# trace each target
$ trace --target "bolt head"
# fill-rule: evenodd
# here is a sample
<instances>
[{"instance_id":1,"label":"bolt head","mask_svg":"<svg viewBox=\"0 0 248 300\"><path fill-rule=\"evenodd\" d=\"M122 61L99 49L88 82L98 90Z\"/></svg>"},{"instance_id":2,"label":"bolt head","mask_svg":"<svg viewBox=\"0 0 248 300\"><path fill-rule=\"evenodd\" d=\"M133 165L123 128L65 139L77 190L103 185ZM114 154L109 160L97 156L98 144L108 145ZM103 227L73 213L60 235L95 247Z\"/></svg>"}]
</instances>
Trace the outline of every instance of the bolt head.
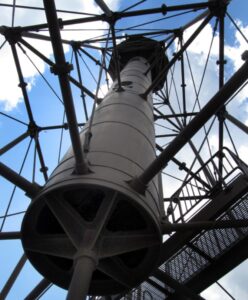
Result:
<instances>
[{"instance_id":1,"label":"bolt head","mask_svg":"<svg viewBox=\"0 0 248 300\"><path fill-rule=\"evenodd\" d=\"M248 50L246 50L242 53L241 57L243 61L244 61L248 60Z\"/></svg>"}]
</instances>

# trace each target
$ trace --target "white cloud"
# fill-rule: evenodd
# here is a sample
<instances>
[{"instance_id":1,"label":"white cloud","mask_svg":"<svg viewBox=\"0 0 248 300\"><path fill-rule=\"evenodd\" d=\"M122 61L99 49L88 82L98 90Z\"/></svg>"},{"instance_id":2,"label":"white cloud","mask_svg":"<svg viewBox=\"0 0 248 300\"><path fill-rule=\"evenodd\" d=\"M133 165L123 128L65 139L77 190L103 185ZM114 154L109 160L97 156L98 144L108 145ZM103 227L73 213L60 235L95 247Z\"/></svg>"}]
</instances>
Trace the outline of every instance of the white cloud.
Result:
<instances>
[{"instance_id":1,"label":"white cloud","mask_svg":"<svg viewBox=\"0 0 248 300\"><path fill-rule=\"evenodd\" d=\"M241 56L246 49L247 51L247 43L240 33L237 31L235 31L235 41L234 45L230 46L231 45L226 45L225 49L226 53L226 56L231 59L232 62L235 70L237 70L244 62L241 58ZM242 22L239 20L237 20L235 21L245 36L248 36L248 26L244 26Z\"/></svg>"},{"instance_id":2,"label":"white cloud","mask_svg":"<svg viewBox=\"0 0 248 300\"><path fill-rule=\"evenodd\" d=\"M207 24L201 32L196 38L190 45L188 49L191 52L195 54L199 54L203 56L201 61L199 61L200 64L204 63L209 51L210 43L212 39L213 35L213 29L211 25ZM190 27L185 31L184 38L185 41L189 39L189 38L196 30L200 25L203 21L200 21ZM217 57L218 53L218 45L219 37L217 33L216 33L214 37L213 43L211 51L211 56Z\"/></svg>"},{"instance_id":3,"label":"white cloud","mask_svg":"<svg viewBox=\"0 0 248 300\"><path fill-rule=\"evenodd\" d=\"M21 89L17 87L19 83L19 81L9 44L6 44L0 51L1 58L0 63L0 83L2 81L0 93L0 102L5 110L10 110L16 107L23 100L22 97ZM94 22L92 23L88 23L66 27L67 29L71 28L84 29L101 29L96 31L66 31L62 32L62 38L70 40L83 40L88 39L94 36L101 35L108 26L108 24L103 22ZM73 0L73 6L71 1L61 0L56 3L58 9L69 10L80 12L89 12L93 14L100 14L102 13L101 9L97 6L93 0L89 1ZM20 26L38 24L46 22L45 14L44 11L39 11L20 9L16 9L15 16L15 26ZM20 58L20 62L22 66L22 71L30 90L34 85L36 80L35 79L39 74L35 68L30 63L20 50L19 52ZM30 38L26 40L43 54L48 57L52 56L53 51L49 42L39 41ZM1 25L11 26L11 22L12 10L9 8L1 8L0 15ZM41 73L44 73L46 66L44 62L28 51L26 51ZM38 1L25 0L17 4L43 7L42 1ZM108 0L106 2L112 10L116 10L120 2L116 0ZM58 13L58 18L69 19L75 18L74 14ZM4 37L0 34L0 45L4 42ZM5 3L12 4L12 0ZM47 32L40 32L40 34L47 34ZM69 47L64 47L67 52ZM83 16L76 15L78 18Z\"/></svg>"}]
</instances>

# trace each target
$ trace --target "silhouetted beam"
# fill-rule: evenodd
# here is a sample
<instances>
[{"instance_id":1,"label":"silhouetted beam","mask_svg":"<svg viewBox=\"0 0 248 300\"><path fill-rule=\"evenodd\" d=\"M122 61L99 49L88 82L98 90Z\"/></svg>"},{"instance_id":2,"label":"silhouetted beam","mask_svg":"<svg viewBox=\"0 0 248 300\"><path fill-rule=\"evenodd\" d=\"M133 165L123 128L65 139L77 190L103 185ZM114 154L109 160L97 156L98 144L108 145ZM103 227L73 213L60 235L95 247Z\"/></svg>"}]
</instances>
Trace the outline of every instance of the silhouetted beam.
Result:
<instances>
[{"instance_id":1,"label":"silhouetted beam","mask_svg":"<svg viewBox=\"0 0 248 300\"><path fill-rule=\"evenodd\" d=\"M240 129L246 133L247 135L248 133L248 128L245 124L241 122L237 119L231 115L226 111L224 113L224 117L239 128Z\"/></svg>"},{"instance_id":2,"label":"silhouetted beam","mask_svg":"<svg viewBox=\"0 0 248 300\"><path fill-rule=\"evenodd\" d=\"M173 197L169 198L164 198L163 201L168 202L172 202L177 203L179 201L185 201L200 200L209 199L209 195L195 196L191 195L193 196L184 196L178 197L173 199Z\"/></svg>"},{"instance_id":3,"label":"silhouetted beam","mask_svg":"<svg viewBox=\"0 0 248 300\"><path fill-rule=\"evenodd\" d=\"M6 145L0 149L0 155L4 154L6 152L21 142L27 137L29 136L29 132L26 132L24 133Z\"/></svg>"},{"instance_id":4,"label":"silhouetted beam","mask_svg":"<svg viewBox=\"0 0 248 300\"><path fill-rule=\"evenodd\" d=\"M211 188L208 183L206 183L203 179L188 168L187 168L185 163L182 163L174 157L171 160L177 165L179 166L179 170L183 170L185 171L194 178L198 181L205 187L208 189L210 189ZM161 152L163 152L163 148L157 144L156 143L156 148ZM167 199L165 200L164 198L164 202L165 201L171 201L171 198L168 198L168 200ZM200 197L201 196L196 197L198 200ZM192 198L188 199L191 200L192 200L193 197L192 195ZM181 198L182 197L179 197L179 201Z\"/></svg>"},{"instance_id":5,"label":"silhouetted beam","mask_svg":"<svg viewBox=\"0 0 248 300\"><path fill-rule=\"evenodd\" d=\"M111 17L113 14L113 13L106 4L103 0L95 0L95 1L102 10L106 15L107 17Z\"/></svg>"},{"instance_id":6,"label":"silhouetted beam","mask_svg":"<svg viewBox=\"0 0 248 300\"><path fill-rule=\"evenodd\" d=\"M184 285L180 283L174 279L164 272L158 269L154 272L154 276L160 280L162 282L163 282L168 285L174 289L177 296L177 299L184 300L189 300L187 299L196 300L203 300L205 299L196 294L191 289Z\"/></svg>"},{"instance_id":7,"label":"silhouetted beam","mask_svg":"<svg viewBox=\"0 0 248 300\"><path fill-rule=\"evenodd\" d=\"M139 10L124 12L115 12L115 17L116 19L120 19L126 17L133 17L142 15L153 14L161 14L159 13L165 14L170 11L190 10L193 9L202 9L207 8L214 4L206 2L201 2L203 3L194 3L190 4L173 6L169 6L163 5L160 7L149 9ZM104 14L100 15L68 20L61 20L60 22L61 26L71 25L84 23L102 21L106 21L106 20L106 15ZM48 27L46 23L42 23L44 24L40 24L28 26L21 27L23 31L37 31L41 29L45 29Z\"/></svg>"},{"instance_id":8,"label":"silhouetted beam","mask_svg":"<svg viewBox=\"0 0 248 300\"><path fill-rule=\"evenodd\" d=\"M183 147L202 127L210 118L220 110L227 101L242 85L248 78L248 60L243 65L226 83L215 95L192 120L151 164L148 167L139 177L133 178L130 184L136 191L141 192L145 190L146 186L167 164Z\"/></svg>"},{"instance_id":9,"label":"silhouetted beam","mask_svg":"<svg viewBox=\"0 0 248 300\"><path fill-rule=\"evenodd\" d=\"M27 196L32 197L33 197L39 193L41 189L41 187L36 183L32 183L11 169L7 167L7 166L0 162L0 175L11 182L18 187L26 192Z\"/></svg>"},{"instance_id":10,"label":"silhouetted beam","mask_svg":"<svg viewBox=\"0 0 248 300\"><path fill-rule=\"evenodd\" d=\"M21 233L19 232L0 232L0 240L5 240L20 239L21 237Z\"/></svg>"},{"instance_id":11,"label":"silhouetted beam","mask_svg":"<svg viewBox=\"0 0 248 300\"><path fill-rule=\"evenodd\" d=\"M39 298L48 288L51 284L52 283L45 278L43 279L42 279L34 289L26 296L24 300L34 300L39 299Z\"/></svg>"},{"instance_id":12,"label":"silhouetted beam","mask_svg":"<svg viewBox=\"0 0 248 300\"><path fill-rule=\"evenodd\" d=\"M53 0L44 0L44 6L48 23L49 30L56 64L53 68L53 72L58 76L62 94L66 115L68 122L69 130L76 163L75 167L75 171L80 174L88 173L88 165L85 159L81 143L78 129L76 116L71 89L70 87L68 75L70 71L70 65L66 62L62 43L60 34L59 23L57 17L55 4Z\"/></svg>"},{"instance_id":13,"label":"silhouetted beam","mask_svg":"<svg viewBox=\"0 0 248 300\"><path fill-rule=\"evenodd\" d=\"M15 282L24 265L27 260L26 255L25 257L25 253L20 259L12 273L6 282L0 294L0 300L5 300Z\"/></svg>"},{"instance_id":14,"label":"silhouetted beam","mask_svg":"<svg viewBox=\"0 0 248 300\"><path fill-rule=\"evenodd\" d=\"M163 234L167 234L176 231L199 230L198 231L204 230L208 230L224 228L232 228L247 227L248 225L248 219L241 219L239 220L227 220L207 221L203 222L199 221L199 222L178 223L173 224L168 222L169 223L166 223L162 224L162 230Z\"/></svg>"},{"instance_id":15,"label":"silhouetted beam","mask_svg":"<svg viewBox=\"0 0 248 300\"><path fill-rule=\"evenodd\" d=\"M164 120L171 118L183 117L187 117L194 116L198 114L198 112L193 112L191 113L183 113L171 115L156 115L154 116L155 120L160 119L166 119Z\"/></svg>"},{"instance_id":16,"label":"silhouetted beam","mask_svg":"<svg viewBox=\"0 0 248 300\"><path fill-rule=\"evenodd\" d=\"M130 17L143 15L150 14L160 13L165 14L168 12L184 10L198 9L202 9L207 8L212 5L211 4L207 2L204 2L200 3L195 3L180 5L171 6L167 6L163 4L161 7L150 9L137 10L135 11L123 12L117 13L117 17L121 18L124 17Z\"/></svg>"}]
</instances>

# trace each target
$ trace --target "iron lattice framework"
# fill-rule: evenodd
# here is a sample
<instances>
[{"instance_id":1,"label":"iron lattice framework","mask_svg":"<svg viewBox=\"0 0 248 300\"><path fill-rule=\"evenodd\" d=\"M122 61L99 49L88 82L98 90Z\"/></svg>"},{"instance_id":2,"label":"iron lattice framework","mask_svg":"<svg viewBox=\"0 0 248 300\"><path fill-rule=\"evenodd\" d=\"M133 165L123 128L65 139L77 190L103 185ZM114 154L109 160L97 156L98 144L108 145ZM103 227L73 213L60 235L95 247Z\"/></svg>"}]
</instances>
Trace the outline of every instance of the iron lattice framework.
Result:
<instances>
[{"instance_id":1,"label":"iron lattice framework","mask_svg":"<svg viewBox=\"0 0 248 300\"><path fill-rule=\"evenodd\" d=\"M248 168L242 157L242 151L248 130L237 100L246 87L248 72L247 52L241 53L243 64L235 73L226 59L225 34L230 22L247 43L246 38L231 15L232 4L225 0L221 0L168 5L155 1L139 1L119 11L114 11L101 0L94 1L102 13L96 14L60 9L59 2L45 0L39 7L0 3L1 8L12 15L11 26L4 24L0 27L1 39L1 52L8 51L12 55L21 92L26 115L4 110L0 112L1 122L10 130L4 132L4 138L0 146L0 175L6 196L1 205L2 209L0 240L9 247L22 240L25 251L5 277L0 294L0 299L5 299L13 290L27 263L27 256L44 276L41 258L51 257L54 264L71 272L66 284L59 285L69 288L67 299L81 299L90 293L92 299L203 299L199 294L205 289L247 258L248 242L247 191ZM119 203L129 202L109 192L110 187L106 185L103 199L97 208L83 202L83 208L74 204L73 208L53 191L53 201L48 198L52 195L46 192L53 177L52 170L58 166L57 174L66 170L60 167L67 159L62 157L69 145L74 160L72 178L78 178L95 173L97 155L93 160L91 151L94 146L94 122L100 118L99 124L109 122L107 112L103 121L98 115L108 96L100 95L104 85L118 100L130 101L124 97L127 90L139 102L149 106L149 97L153 94L151 105L156 138L156 157L146 163L128 181L128 197L137 202L133 213L128 205L119 204L118 209L124 211L121 217L113 207L118 198ZM148 211L139 212L141 199L146 196L156 177L161 198L158 202L159 213L152 225L146 225L146 232L128 235L128 226L137 229L144 220L152 219ZM144 248L159 260L150 269L141 269L149 273L145 279L133 272L135 263L128 254L135 252L134 258L141 261L146 254L142 252ZM142 57L147 68L140 76L141 92L137 93L136 82L130 79L133 75L130 70L125 80L126 64L136 57ZM29 286L25 299L40 299L53 284L45 276L37 285ZM15 17L21 11L31 11L44 18L44 23L15 25ZM29 206L28 199L42 200L52 211L36 218L35 204ZM40 76L30 90L25 73L26 64L30 64ZM39 239L31 229L41 218L43 237ZM208 48L203 54L193 50L198 40L205 41ZM96 202L101 192L92 192L90 181L86 196ZM111 122L126 118L116 111ZM105 136L99 136L100 143L109 140L108 131L104 131ZM80 213L91 225L86 225L75 211L76 206ZM108 295L98 292L104 290L109 279L113 288L107 287ZM130 136L125 132L126 143L134 143L130 132ZM71 40L67 34L76 31L78 38ZM158 251L158 238L153 237L159 233L163 240ZM109 235L111 231L124 231L124 235ZM43 62L46 67L45 71L39 70L38 62ZM80 249L86 238L91 247ZM132 122L142 129L142 124L128 116ZM45 44L52 48L50 55L43 46ZM51 226L55 231L47 231L46 220ZM206 41L206 28L212 32ZM23 160L20 164L20 156L26 146ZM147 41L153 41L149 51ZM109 83L111 75L114 81L113 86ZM151 78L146 83L142 83L145 77ZM91 38L84 37L92 30ZM213 88L210 78L215 78ZM26 219L20 229L24 214Z\"/></svg>"}]
</instances>

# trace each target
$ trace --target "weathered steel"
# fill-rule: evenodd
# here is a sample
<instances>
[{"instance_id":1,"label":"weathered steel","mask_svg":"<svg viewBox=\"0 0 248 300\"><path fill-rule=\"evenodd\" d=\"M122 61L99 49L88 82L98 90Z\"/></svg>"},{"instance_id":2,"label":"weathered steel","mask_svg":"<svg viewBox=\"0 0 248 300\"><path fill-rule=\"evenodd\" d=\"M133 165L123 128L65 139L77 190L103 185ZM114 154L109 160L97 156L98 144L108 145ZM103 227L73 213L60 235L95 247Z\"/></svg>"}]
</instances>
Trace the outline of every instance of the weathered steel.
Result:
<instances>
[{"instance_id":1,"label":"weathered steel","mask_svg":"<svg viewBox=\"0 0 248 300\"><path fill-rule=\"evenodd\" d=\"M41 188L38 184L29 182L28 180L17 173L2 163L0 161L0 175L11 182L18 187L26 192L27 196L32 197L36 196L39 192L40 192Z\"/></svg>"},{"instance_id":2,"label":"weathered steel","mask_svg":"<svg viewBox=\"0 0 248 300\"><path fill-rule=\"evenodd\" d=\"M71 69L69 64L66 62L61 39L55 4L53 0L44 0L44 5L52 44L56 63L52 69L54 74L58 75L60 85L67 118L72 145L75 157L75 171L78 173L89 173L89 168L85 158L80 140L79 135L76 116L68 75Z\"/></svg>"},{"instance_id":3,"label":"weathered steel","mask_svg":"<svg viewBox=\"0 0 248 300\"><path fill-rule=\"evenodd\" d=\"M144 74L149 64L147 60L151 55L154 48L139 45L139 49L130 47L130 42L122 43L122 51L126 47L129 53L126 63L121 65L120 81L114 81L111 89L96 109L92 123L88 122L80 134L80 143L84 144L88 127L91 126L92 137L87 158L90 163L91 172L87 174L75 174L74 169L75 156L71 147L48 180L39 196L31 203L24 217L22 228L22 242L26 253L31 262L43 276L52 282L64 288L69 288L68 299L78 300L86 297L88 293L92 295L99 295L117 294L137 285L145 279L154 267L158 258L157 254L161 245L161 229L160 224L163 214L161 207L162 200L161 187L158 175L149 185L147 195L139 195L129 186L128 182L136 174L145 169L148 164L156 157L154 128L153 121L152 98L150 94L146 102L140 95L151 84L153 69L162 67L153 66L150 73ZM160 43L153 41L149 42L156 48L161 57L164 53ZM87 277L81 275L85 266ZM167 57L161 61L167 64ZM123 90L119 92L119 83Z\"/></svg>"}]
</instances>

